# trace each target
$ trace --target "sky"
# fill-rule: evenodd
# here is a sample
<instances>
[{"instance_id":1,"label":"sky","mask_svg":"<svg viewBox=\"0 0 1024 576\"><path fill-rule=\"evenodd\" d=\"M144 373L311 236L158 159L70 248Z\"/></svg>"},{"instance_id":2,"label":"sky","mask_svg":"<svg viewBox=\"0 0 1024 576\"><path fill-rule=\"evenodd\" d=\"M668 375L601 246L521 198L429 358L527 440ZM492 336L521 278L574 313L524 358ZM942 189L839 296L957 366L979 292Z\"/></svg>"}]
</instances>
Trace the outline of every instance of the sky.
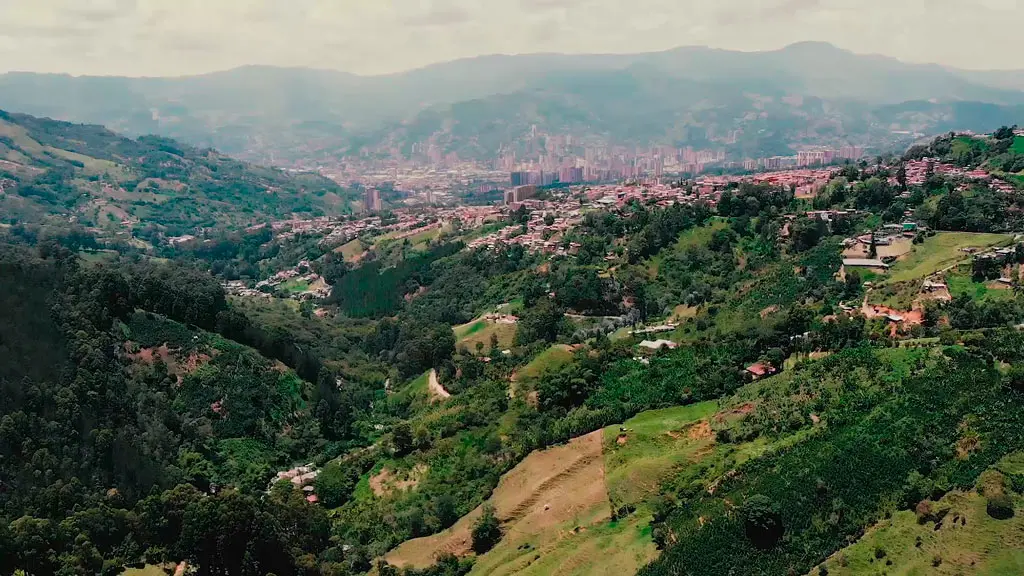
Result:
<instances>
[{"instance_id":1,"label":"sky","mask_svg":"<svg viewBox=\"0 0 1024 576\"><path fill-rule=\"evenodd\" d=\"M13 70L98 75L165 76L195 74L250 64L315 67L364 74L392 73L458 58L497 53L563 52L568 53L646 52L692 44L749 51L775 49L800 40L827 41L855 52L889 55L910 62L931 62L971 69L1024 69L1024 55L1015 26L1024 21L1024 0L0 0L0 72Z\"/></svg>"}]
</instances>

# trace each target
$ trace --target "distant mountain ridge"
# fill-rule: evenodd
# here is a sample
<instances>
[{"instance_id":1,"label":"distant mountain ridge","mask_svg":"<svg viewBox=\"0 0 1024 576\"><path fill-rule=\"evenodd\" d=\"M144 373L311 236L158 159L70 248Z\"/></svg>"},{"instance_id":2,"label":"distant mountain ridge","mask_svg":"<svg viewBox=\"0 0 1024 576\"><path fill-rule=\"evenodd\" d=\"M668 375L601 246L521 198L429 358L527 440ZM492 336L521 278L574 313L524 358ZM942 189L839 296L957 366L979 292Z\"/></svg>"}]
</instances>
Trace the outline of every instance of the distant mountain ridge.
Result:
<instances>
[{"instance_id":1,"label":"distant mountain ridge","mask_svg":"<svg viewBox=\"0 0 1024 576\"><path fill-rule=\"evenodd\" d=\"M0 107L69 121L99 123L130 135L159 134L271 162L317 151L330 154L381 141L380 131L404 122L417 123L425 110L429 115L458 104L516 95L522 98L581 80L622 91L621 82L664 83L664 88L703 87L709 100L719 100L728 91L821 99L841 105L890 106L909 101L932 100L938 103L977 102L1008 106L1024 105L1024 72L981 72L957 70L931 64L911 64L883 56L855 54L826 43L804 42L769 52L741 52L689 46L654 53L574 55L558 54L490 55L441 63L402 73L379 76L359 76L338 71L252 66L197 76L171 78L78 77L14 72L0 76ZM622 117L633 103L628 100L606 102L609 118ZM740 118L750 110L733 110ZM696 130L700 124L685 124Z\"/></svg>"}]
</instances>

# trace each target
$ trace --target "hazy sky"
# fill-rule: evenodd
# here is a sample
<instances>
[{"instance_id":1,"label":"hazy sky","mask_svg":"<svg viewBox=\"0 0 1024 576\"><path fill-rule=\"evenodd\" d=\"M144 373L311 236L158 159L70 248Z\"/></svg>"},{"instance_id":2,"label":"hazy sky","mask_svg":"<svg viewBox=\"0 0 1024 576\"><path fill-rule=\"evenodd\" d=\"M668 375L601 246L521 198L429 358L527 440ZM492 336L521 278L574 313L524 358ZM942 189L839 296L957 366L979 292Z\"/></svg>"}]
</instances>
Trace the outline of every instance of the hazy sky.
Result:
<instances>
[{"instance_id":1,"label":"hazy sky","mask_svg":"<svg viewBox=\"0 0 1024 576\"><path fill-rule=\"evenodd\" d=\"M393 72L461 57L495 53L554 52L641 52L692 44L743 50L775 49L800 40L824 40L857 52L884 54L915 62L934 62L968 68L1024 68L1024 51L1020 50L1020 23L1024 21L1024 0L0 0L0 71L25 70L81 74L168 75L191 74L249 64L322 67L367 74Z\"/></svg>"}]
</instances>

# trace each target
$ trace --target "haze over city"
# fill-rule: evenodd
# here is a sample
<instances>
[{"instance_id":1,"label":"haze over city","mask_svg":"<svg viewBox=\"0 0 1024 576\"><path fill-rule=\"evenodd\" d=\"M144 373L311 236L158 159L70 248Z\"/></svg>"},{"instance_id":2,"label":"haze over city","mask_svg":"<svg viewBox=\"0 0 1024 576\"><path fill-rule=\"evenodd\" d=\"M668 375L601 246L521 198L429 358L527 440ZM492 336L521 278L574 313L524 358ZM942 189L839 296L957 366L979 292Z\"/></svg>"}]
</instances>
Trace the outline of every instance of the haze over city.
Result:
<instances>
[{"instance_id":1,"label":"haze over city","mask_svg":"<svg viewBox=\"0 0 1024 576\"><path fill-rule=\"evenodd\" d=\"M26 71L97 75L159 76L196 74L251 64L324 68L363 74L393 73L440 62L486 54L560 53L633 53L693 45L749 51L776 49L801 40L827 41L856 53L888 55L908 62L933 63L969 69L1024 69L1017 38L1007 23L1024 20L1024 4L1016 0L927 0L846 2L838 0L726 0L715 2L696 0L513 0L506 2L466 0L399 0L392 2L313 0L221 0L214 2L199 0L38 0L34 1L4 0L0 4L0 71Z\"/></svg>"}]
</instances>

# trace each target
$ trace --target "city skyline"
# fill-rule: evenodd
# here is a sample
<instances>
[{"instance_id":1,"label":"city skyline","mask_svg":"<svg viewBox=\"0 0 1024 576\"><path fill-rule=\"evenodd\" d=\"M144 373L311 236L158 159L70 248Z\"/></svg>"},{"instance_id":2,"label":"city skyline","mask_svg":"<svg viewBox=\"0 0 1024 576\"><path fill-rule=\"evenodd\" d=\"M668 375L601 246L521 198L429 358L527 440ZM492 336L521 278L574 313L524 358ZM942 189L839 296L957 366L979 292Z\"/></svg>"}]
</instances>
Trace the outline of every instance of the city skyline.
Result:
<instances>
[{"instance_id":1,"label":"city skyline","mask_svg":"<svg viewBox=\"0 0 1024 576\"><path fill-rule=\"evenodd\" d=\"M566 53L571 54L652 52L685 45L747 51L774 50L800 41L827 41L855 53L887 55L910 63L935 63L969 69L1024 69L1012 35L1003 33L1003 23L1024 17L1024 7L1013 0L982 0L967 4L948 0L889 3L873 0L854 5L833 0L776 0L753 3L747 0L727 0L711 5L694 1L639 0L627 3L604 0L523 0L486 6L466 0L402 1L390 3L330 2L326 0L303 0L286 4L267 0L227 0L214 4L192 0L170 3L163 0L6 0L0 3L0 19L7 24L0 32L0 71L18 70L93 75L164 76L197 74L249 65L294 66L340 70L367 75L397 73L437 63L490 54ZM946 41L955 34L961 42Z\"/></svg>"}]
</instances>

